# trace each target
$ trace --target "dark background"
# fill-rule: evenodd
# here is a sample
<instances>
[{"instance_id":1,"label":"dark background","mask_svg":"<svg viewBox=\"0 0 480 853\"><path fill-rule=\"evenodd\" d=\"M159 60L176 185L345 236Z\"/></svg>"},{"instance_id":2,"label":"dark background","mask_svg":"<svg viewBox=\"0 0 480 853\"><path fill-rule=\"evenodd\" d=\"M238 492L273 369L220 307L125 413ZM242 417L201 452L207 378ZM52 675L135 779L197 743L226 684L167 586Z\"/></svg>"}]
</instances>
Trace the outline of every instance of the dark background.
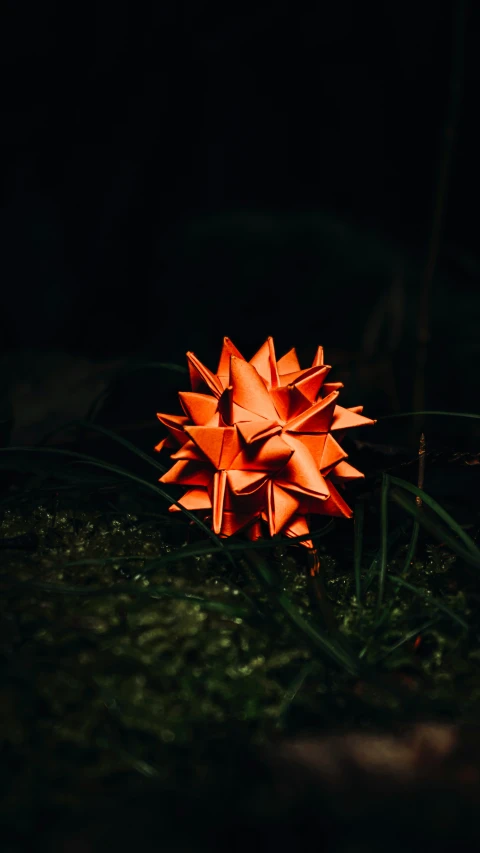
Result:
<instances>
[{"instance_id":1,"label":"dark background","mask_svg":"<svg viewBox=\"0 0 480 853\"><path fill-rule=\"evenodd\" d=\"M480 312L478 230L479 4L472 2L347 2L300 4L285 0L216 4L208 2L98 3L5 1L0 32L5 84L1 101L5 203L1 219L3 292L0 330L2 350L58 350L102 360L125 356L179 362L188 348L213 367L225 333L249 356L273 333L280 351L295 344L307 357L318 343L326 345L329 362L364 365L364 379L355 382L361 393L375 385L375 369L386 360L394 372L395 391L382 389L377 408L409 407L416 355L416 321L448 118L453 63L459 67L454 99L458 111L443 233L432 295L427 403L472 408L472 382L476 379Z\"/></svg>"}]
</instances>

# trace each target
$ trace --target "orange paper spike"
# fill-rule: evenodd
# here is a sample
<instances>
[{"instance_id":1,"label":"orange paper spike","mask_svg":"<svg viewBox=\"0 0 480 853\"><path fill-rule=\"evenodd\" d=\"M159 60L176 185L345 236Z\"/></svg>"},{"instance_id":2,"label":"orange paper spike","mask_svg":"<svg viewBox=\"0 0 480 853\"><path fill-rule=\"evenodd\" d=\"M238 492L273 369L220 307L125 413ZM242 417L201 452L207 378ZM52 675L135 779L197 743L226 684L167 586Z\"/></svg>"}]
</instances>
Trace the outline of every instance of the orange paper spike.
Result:
<instances>
[{"instance_id":1,"label":"orange paper spike","mask_svg":"<svg viewBox=\"0 0 480 853\"><path fill-rule=\"evenodd\" d=\"M172 455L175 464L160 480L165 483L187 486L188 490L178 503L186 508L200 513L218 535L227 537L243 529L252 540L262 536L264 522L271 535L283 534L290 537L309 534L308 518L313 514L351 517L352 511L332 483L344 483L364 476L346 461L347 456L340 443L347 429L375 422L361 415L362 407L344 408L336 403L342 384L324 382L331 367L324 364L323 349L319 346L311 367L302 370L294 348L277 361L272 337L268 339L248 363L229 339L225 337L217 372L213 373L191 353L187 353L192 389L179 395L184 415L157 415L170 434L155 447L160 450L166 447L179 448ZM301 543L312 550L311 539ZM179 511L175 505L169 509Z\"/></svg>"}]
</instances>

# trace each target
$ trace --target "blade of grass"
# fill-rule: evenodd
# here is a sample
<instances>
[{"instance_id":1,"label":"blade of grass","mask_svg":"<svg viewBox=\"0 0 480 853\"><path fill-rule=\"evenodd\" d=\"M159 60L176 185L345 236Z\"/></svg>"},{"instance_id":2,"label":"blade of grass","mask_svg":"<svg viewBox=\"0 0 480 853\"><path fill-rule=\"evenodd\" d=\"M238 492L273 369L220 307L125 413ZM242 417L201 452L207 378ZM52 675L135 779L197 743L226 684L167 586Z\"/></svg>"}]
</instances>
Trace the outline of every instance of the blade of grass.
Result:
<instances>
[{"instance_id":1,"label":"blade of grass","mask_svg":"<svg viewBox=\"0 0 480 853\"><path fill-rule=\"evenodd\" d=\"M227 552L221 539L200 519L184 507L167 493L156 485L137 476L117 466L109 464L90 456L73 451L39 447L0 448L0 454L6 454L20 451L27 454L42 453L68 457L80 464L87 464L116 474L160 495L163 499L176 506L211 538L220 548L226 552L228 558L235 568L235 562L231 555Z\"/></svg>"},{"instance_id":2,"label":"blade of grass","mask_svg":"<svg viewBox=\"0 0 480 853\"><path fill-rule=\"evenodd\" d=\"M219 613L234 618L247 618L252 614L249 609L209 600L197 595L173 590L169 587L158 586L140 587L136 584L121 584L108 587L89 587L55 584L37 581L26 581L12 587L6 593L16 590L21 594L25 590L33 589L55 595L75 596L85 598L93 598L124 595L129 595L140 598L169 598L177 600L183 600L197 604L209 611Z\"/></svg>"},{"instance_id":3,"label":"blade of grass","mask_svg":"<svg viewBox=\"0 0 480 853\"><path fill-rule=\"evenodd\" d=\"M359 667L353 656L339 643L325 635L316 627L303 617L295 606L279 586L277 578L266 562L259 554L252 551L248 553L247 560L255 575L266 588L272 598L279 606L298 630L309 639L312 644L331 660L354 676L359 674Z\"/></svg>"},{"instance_id":4,"label":"blade of grass","mask_svg":"<svg viewBox=\"0 0 480 853\"><path fill-rule=\"evenodd\" d=\"M418 497L424 503L432 509L463 542L469 551L480 560L480 550L473 540L453 518L448 512L424 491L411 483L402 479L393 476L390 478L392 483L410 492Z\"/></svg>"},{"instance_id":5,"label":"blade of grass","mask_svg":"<svg viewBox=\"0 0 480 853\"><path fill-rule=\"evenodd\" d=\"M90 423L86 421L77 421L78 425L83 428L87 428L104 435L114 441L122 445L136 455L158 470L164 473L168 470L165 466L158 462L131 442L112 431L96 424Z\"/></svg>"},{"instance_id":6,"label":"blade of grass","mask_svg":"<svg viewBox=\"0 0 480 853\"><path fill-rule=\"evenodd\" d=\"M361 607L361 571L364 521L365 505L364 500L358 500L355 508L354 517L354 564L355 584L357 604Z\"/></svg>"},{"instance_id":7,"label":"blade of grass","mask_svg":"<svg viewBox=\"0 0 480 853\"><path fill-rule=\"evenodd\" d=\"M478 557L469 550L464 549L452 535L442 526L438 525L435 521L425 514L422 508L417 506L415 502L411 501L398 489L391 489L390 492L391 499L393 500L414 518L423 527L441 543L446 545L469 565L473 566L477 569L480 569L480 556Z\"/></svg>"},{"instance_id":8,"label":"blade of grass","mask_svg":"<svg viewBox=\"0 0 480 853\"><path fill-rule=\"evenodd\" d=\"M287 717L291 707L297 695L302 688L308 677L318 669L318 661L307 661L302 667L291 683L286 692L280 706L278 716L277 727L281 729L285 727Z\"/></svg>"},{"instance_id":9,"label":"blade of grass","mask_svg":"<svg viewBox=\"0 0 480 853\"><path fill-rule=\"evenodd\" d=\"M402 637L402 639L392 646L377 658L377 663L385 659L385 658L410 640L417 636L421 633L426 631L427 629L440 621L442 617L438 616L431 619L414 629L410 631Z\"/></svg>"},{"instance_id":10,"label":"blade of grass","mask_svg":"<svg viewBox=\"0 0 480 853\"><path fill-rule=\"evenodd\" d=\"M469 626L467 622L450 608L441 601L435 598L431 597L428 593L423 591L412 585L399 576L389 575L389 579L392 583L397 584L407 589L418 597L426 601L447 615L456 623L466 630L468 630Z\"/></svg>"},{"instance_id":11,"label":"blade of grass","mask_svg":"<svg viewBox=\"0 0 480 853\"><path fill-rule=\"evenodd\" d=\"M383 420L404 417L426 415L445 416L474 419L480 419L480 414L457 412L452 412L437 410L431 410L427 411L414 411L381 416L376 420Z\"/></svg>"},{"instance_id":12,"label":"blade of grass","mask_svg":"<svg viewBox=\"0 0 480 853\"><path fill-rule=\"evenodd\" d=\"M388 548L388 506L389 484L389 479L388 475L384 473L382 477L381 497L380 518L381 535L379 585L377 603L377 615L379 614L383 603L387 566Z\"/></svg>"},{"instance_id":13,"label":"blade of grass","mask_svg":"<svg viewBox=\"0 0 480 853\"><path fill-rule=\"evenodd\" d=\"M401 575L405 574L413 561L417 547L420 528L419 522L415 519L413 523L412 531L403 569ZM423 490L424 482L426 456L425 447L425 437L423 432L420 439L419 451L418 488ZM422 500L417 494L416 499L416 506L422 506Z\"/></svg>"},{"instance_id":14,"label":"blade of grass","mask_svg":"<svg viewBox=\"0 0 480 853\"><path fill-rule=\"evenodd\" d=\"M381 558L381 547L377 552L371 563L367 572L363 588L363 593L365 594L369 588L378 570L378 566ZM406 531L406 524L401 524L390 534L388 535L387 552L389 554L392 548L405 533Z\"/></svg>"}]
</instances>

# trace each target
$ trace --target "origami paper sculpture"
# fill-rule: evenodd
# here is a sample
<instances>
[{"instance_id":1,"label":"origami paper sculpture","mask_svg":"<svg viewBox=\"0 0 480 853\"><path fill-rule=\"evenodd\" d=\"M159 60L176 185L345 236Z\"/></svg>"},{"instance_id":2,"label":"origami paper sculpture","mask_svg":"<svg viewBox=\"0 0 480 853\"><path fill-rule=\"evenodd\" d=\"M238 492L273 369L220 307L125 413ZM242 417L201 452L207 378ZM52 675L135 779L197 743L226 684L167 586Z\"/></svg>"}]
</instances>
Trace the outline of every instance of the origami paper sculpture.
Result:
<instances>
[{"instance_id":1,"label":"origami paper sculpture","mask_svg":"<svg viewBox=\"0 0 480 853\"><path fill-rule=\"evenodd\" d=\"M225 337L217 372L213 373L189 351L187 355L192 391L178 393L184 415L156 415L170 433L154 449L178 448L171 456L175 464L159 481L184 486L188 489L178 503L186 509L201 512L217 534L225 538L243 529L251 540L259 539L267 528L271 536L281 533L289 538L309 534L308 518L311 514L352 517L352 511L336 488L346 482L365 476L346 461L347 456L340 443L347 429L376 422L361 415L363 407L343 408L337 402L342 383L325 382L331 367L324 364L322 347L318 348L312 367L302 370L294 348L277 361L272 337L268 339L250 361L246 361L230 340ZM313 550L312 540L306 539L300 543ZM174 504L169 511L180 511Z\"/></svg>"}]
</instances>

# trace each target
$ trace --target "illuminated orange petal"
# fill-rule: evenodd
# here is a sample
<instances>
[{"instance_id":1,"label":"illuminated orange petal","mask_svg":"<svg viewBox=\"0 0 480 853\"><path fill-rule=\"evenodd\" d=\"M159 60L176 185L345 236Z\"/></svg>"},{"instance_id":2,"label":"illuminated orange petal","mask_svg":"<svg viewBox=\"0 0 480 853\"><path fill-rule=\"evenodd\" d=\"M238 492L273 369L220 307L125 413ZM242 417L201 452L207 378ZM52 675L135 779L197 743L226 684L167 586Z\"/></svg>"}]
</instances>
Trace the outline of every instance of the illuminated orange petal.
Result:
<instances>
[{"instance_id":1,"label":"illuminated orange petal","mask_svg":"<svg viewBox=\"0 0 480 853\"><path fill-rule=\"evenodd\" d=\"M295 348L294 347L278 360L277 365L278 375L281 376L299 371L301 369L296 352Z\"/></svg>"},{"instance_id":2,"label":"illuminated orange petal","mask_svg":"<svg viewBox=\"0 0 480 853\"><path fill-rule=\"evenodd\" d=\"M210 484L214 471L206 467L204 463L186 460L178 461L178 462L160 478L160 482L165 483L173 483L181 485L196 486L202 486L206 487Z\"/></svg>"},{"instance_id":3,"label":"illuminated orange petal","mask_svg":"<svg viewBox=\"0 0 480 853\"><path fill-rule=\"evenodd\" d=\"M191 426L184 429L187 434L212 464L216 468L226 467L227 463L223 464L222 454L224 453L224 445L225 443L226 456L230 455L234 456L238 451L236 444L236 433L235 428L231 427L219 428L221 427L215 427Z\"/></svg>"},{"instance_id":4,"label":"illuminated orange petal","mask_svg":"<svg viewBox=\"0 0 480 853\"><path fill-rule=\"evenodd\" d=\"M263 471L230 470L227 475L229 486L234 494L239 495L244 495L251 494L259 489L268 479L268 474Z\"/></svg>"},{"instance_id":5,"label":"illuminated orange petal","mask_svg":"<svg viewBox=\"0 0 480 853\"><path fill-rule=\"evenodd\" d=\"M263 421L240 422L237 426L238 431L247 444L251 444L258 441L267 439L281 432L281 426L275 421Z\"/></svg>"},{"instance_id":6,"label":"illuminated orange petal","mask_svg":"<svg viewBox=\"0 0 480 853\"><path fill-rule=\"evenodd\" d=\"M207 489L197 488L192 488L184 495L179 499L178 503L185 508L191 511L211 509L212 504ZM178 511L182 511L175 505L169 506L169 511L173 512Z\"/></svg>"},{"instance_id":7,"label":"illuminated orange petal","mask_svg":"<svg viewBox=\"0 0 480 853\"><path fill-rule=\"evenodd\" d=\"M283 440L295 451L275 479L276 483L286 489L307 494L313 494L320 497L328 497L329 491L327 485L318 468L312 455L302 442L295 438L285 435Z\"/></svg>"},{"instance_id":8,"label":"illuminated orange petal","mask_svg":"<svg viewBox=\"0 0 480 853\"><path fill-rule=\"evenodd\" d=\"M364 425L373 425L375 421L358 414L354 411L337 405L334 410L331 430L341 430Z\"/></svg>"},{"instance_id":9,"label":"illuminated orange petal","mask_svg":"<svg viewBox=\"0 0 480 853\"><path fill-rule=\"evenodd\" d=\"M287 422L285 429L289 432L327 432L330 428L338 392L333 392L329 396L320 400L309 409L292 420Z\"/></svg>"},{"instance_id":10,"label":"illuminated orange petal","mask_svg":"<svg viewBox=\"0 0 480 853\"><path fill-rule=\"evenodd\" d=\"M185 437L188 439L182 447L177 451L171 455L171 459L176 460L194 460L201 461L203 460L203 456L199 449L191 439L190 441L185 433Z\"/></svg>"},{"instance_id":11,"label":"illuminated orange petal","mask_svg":"<svg viewBox=\"0 0 480 853\"><path fill-rule=\"evenodd\" d=\"M241 359L245 360L239 351L228 337L224 337L222 349L217 371L217 375L224 387L228 386L230 382L230 357L233 355Z\"/></svg>"},{"instance_id":12,"label":"illuminated orange petal","mask_svg":"<svg viewBox=\"0 0 480 853\"><path fill-rule=\"evenodd\" d=\"M302 395L308 399L311 404L315 402L327 376L331 369L327 364L323 366L315 367L308 370L295 382L295 388L301 391Z\"/></svg>"},{"instance_id":13,"label":"illuminated orange petal","mask_svg":"<svg viewBox=\"0 0 480 853\"><path fill-rule=\"evenodd\" d=\"M320 464L320 468L323 474L326 475L330 469L337 465L342 460L346 459L348 455L337 441L333 437L329 432L325 438L326 438L323 452Z\"/></svg>"},{"instance_id":14,"label":"illuminated orange petal","mask_svg":"<svg viewBox=\"0 0 480 853\"><path fill-rule=\"evenodd\" d=\"M220 533L221 537L228 537L236 533L248 524L251 520L251 514L241 514L233 512L228 512L224 511L222 519L222 525Z\"/></svg>"},{"instance_id":15,"label":"illuminated orange petal","mask_svg":"<svg viewBox=\"0 0 480 853\"><path fill-rule=\"evenodd\" d=\"M170 437L171 436L168 436L163 439L156 445L155 444L154 450L158 452L165 448L170 448L174 446L175 446L174 443Z\"/></svg>"},{"instance_id":16,"label":"illuminated orange petal","mask_svg":"<svg viewBox=\"0 0 480 853\"><path fill-rule=\"evenodd\" d=\"M223 387L219 379L205 366L198 359L192 352L187 352L187 357L192 389L194 391L203 391L205 386L213 393L215 397L219 398L223 392Z\"/></svg>"},{"instance_id":17,"label":"illuminated orange petal","mask_svg":"<svg viewBox=\"0 0 480 853\"><path fill-rule=\"evenodd\" d=\"M341 382L329 382L324 384L322 389L325 395L329 394L333 391L337 391L341 390L345 385Z\"/></svg>"},{"instance_id":18,"label":"illuminated orange petal","mask_svg":"<svg viewBox=\"0 0 480 853\"><path fill-rule=\"evenodd\" d=\"M332 479L337 480L345 480L362 479L365 475L361 472L345 461L340 461L334 468L331 473Z\"/></svg>"},{"instance_id":19,"label":"illuminated orange petal","mask_svg":"<svg viewBox=\"0 0 480 853\"><path fill-rule=\"evenodd\" d=\"M275 435L263 443L250 445L243 448L238 455L233 461L229 467L233 470L243 469L246 470L255 470L267 472L274 472L279 470L286 464L293 454L293 450L290 445L279 436Z\"/></svg>"},{"instance_id":20,"label":"illuminated orange petal","mask_svg":"<svg viewBox=\"0 0 480 853\"><path fill-rule=\"evenodd\" d=\"M335 488L330 480L328 480L328 486L330 494L328 499L322 502L318 501L313 501L308 498L302 501L299 511L306 514L311 513L315 514L350 518L353 514L352 510L343 499Z\"/></svg>"},{"instance_id":21,"label":"illuminated orange petal","mask_svg":"<svg viewBox=\"0 0 480 853\"><path fill-rule=\"evenodd\" d=\"M272 536L282 531L283 527L287 524L298 509L300 502L299 498L291 493L286 491L275 483L270 481L267 500L269 529Z\"/></svg>"},{"instance_id":22,"label":"illuminated orange petal","mask_svg":"<svg viewBox=\"0 0 480 853\"><path fill-rule=\"evenodd\" d=\"M217 535L221 532L222 525L223 507L225 494L227 473L224 471L215 472L213 479L213 496L212 498L213 514L212 524L213 530Z\"/></svg>"},{"instance_id":23,"label":"illuminated orange petal","mask_svg":"<svg viewBox=\"0 0 480 853\"><path fill-rule=\"evenodd\" d=\"M279 382L273 339L270 336L249 362L256 370L259 375L264 381L269 390L278 386Z\"/></svg>"},{"instance_id":24,"label":"illuminated orange petal","mask_svg":"<svg viewBox=\"0 0 480 853\"><path fill-rule=\"evenodd\" d=\"M171 435L176 441L180 445L185 443L186 439L184 428L189 421L187 417L183 416L179 416L157 413L157 417L160 421L169 431ZM171 444L166 446L172 446Z\"/></svg>"},{"instance_id":25,"label":"illuminated orange petal","mask_svg":"<svg viewBox=\"0 0 480 853\"><path fill-rule=\"evenodd\" d=\"M291 389L286 386L274 389L270 392L272 400L274 404L278 419L282 423L288 420L291 403Z\"/></svg>"},{"instance_id":26,"label":"illuminated orange petal","mask_svg":"<svg viewBox=\"0 0 480 853\"><path fill-rule=\"evenodd\" d=\"M265 384L253 366L247 362L232 356L231 361L231 374L232 398L234 403L247 411L267 420L276 420L276 411L271 398Z\"/></svg>"},{"instance_id":27,"label":"illuminated orange petal","mask_svg":"<svg viewBox=\"0 0 480 853\"><path fill-rule=\"evenodd\" d=\"M191 422L197 425L205 425L215 416L218 406L218 401L216 397L208 395L191 392L179 392L179 398L183 409Z\"/></svg>"},{"instance_id":28,"label":"illuminated orange petal","mask_svg":"<svg viewBox=\"0 0 480 853\"><path fill-rule=\"evenodd\" d=\"M324 351L322 346L318 346L317 349L314 359L312 363L312 367L323 366L324 364Z\"/></svg>"},{"instance_id":29,"label":"illuminated orange petal","mask_svg":"<svg viewBox=\"0 0 480 853\"><path fill-rule=\"evenodd\" d=\"M305 434L299 433L294 436L308 449L312 456L318 469L321 470L321 464L325 443L328 437L329 433L313 434Z\"/></svg>"}]
</instances>

